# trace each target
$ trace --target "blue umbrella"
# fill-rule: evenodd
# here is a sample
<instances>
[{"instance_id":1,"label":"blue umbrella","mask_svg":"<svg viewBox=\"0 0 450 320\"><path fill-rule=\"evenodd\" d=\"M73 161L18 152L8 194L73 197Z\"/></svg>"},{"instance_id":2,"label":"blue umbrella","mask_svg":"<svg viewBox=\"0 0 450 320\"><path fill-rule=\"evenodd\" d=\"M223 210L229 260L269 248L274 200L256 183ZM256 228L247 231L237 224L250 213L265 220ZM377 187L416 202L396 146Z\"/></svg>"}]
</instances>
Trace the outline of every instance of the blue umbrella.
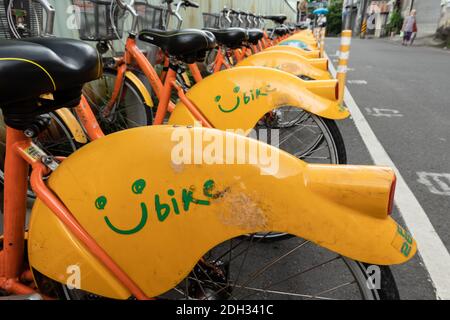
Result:
<instances>
[{"instance_id":1,"label":"blue umbrella","mask_svg":"<svg viewBox=\"0 0 450 320\"><path fill-rule=\"evenodd\" d=\"M329 10L326 8L319 8L315 10L314 9L313 14L318 15L323 14L325 15L329 13Z\"/></svg>"}]
</instances>

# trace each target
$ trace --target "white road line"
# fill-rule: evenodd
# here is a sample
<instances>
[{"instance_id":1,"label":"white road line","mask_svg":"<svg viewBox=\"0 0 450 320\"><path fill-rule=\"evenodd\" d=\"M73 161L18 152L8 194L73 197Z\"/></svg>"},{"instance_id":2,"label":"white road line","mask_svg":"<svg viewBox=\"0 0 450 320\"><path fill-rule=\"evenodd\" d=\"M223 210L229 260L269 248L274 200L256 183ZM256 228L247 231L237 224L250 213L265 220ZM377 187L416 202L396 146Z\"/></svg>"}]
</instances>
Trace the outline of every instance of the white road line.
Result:
<instances>
[{"instance_id":1,"label":"white road line","mask_svg":"<svg viewBox=\"0 0 450 320\"><path fill-rule=\"evenodd\" d=\"M367 115L375 117L385 117L389 118L400 117L404 117L404 115L400 113L400 111L392 109L384 108L365 108Z\"/></svg>"},{"instance_id":2,"label":"white road line","mask_svg":"<svg viewBox=\"0 0 450 320\"><path fill-rule=\"evenodd\" d=\"M346 87L344 100L350 111L357 128L376 165L383 165L388 166L394 169L397 175L396 204L408 228L417 241L420 255L436 290L437 299L450 300L450 254L435 230L423 208L409 187L396 166L389 156L371 128L354 99ZM330 62L330 71L335 78L336 76L336 70Z\"/></svg>"},{"instance_id":3,"label":"white road line","mask_svg":"<svg viewBox=\"0 0 450 320\"><path fill-rule=\"evenodd\" d=\"M427 186L430 192L437 195L446 196L450 196L450 173L439 173L417 172L419 177L418 182Z\"/></svg>"}]
</instances>

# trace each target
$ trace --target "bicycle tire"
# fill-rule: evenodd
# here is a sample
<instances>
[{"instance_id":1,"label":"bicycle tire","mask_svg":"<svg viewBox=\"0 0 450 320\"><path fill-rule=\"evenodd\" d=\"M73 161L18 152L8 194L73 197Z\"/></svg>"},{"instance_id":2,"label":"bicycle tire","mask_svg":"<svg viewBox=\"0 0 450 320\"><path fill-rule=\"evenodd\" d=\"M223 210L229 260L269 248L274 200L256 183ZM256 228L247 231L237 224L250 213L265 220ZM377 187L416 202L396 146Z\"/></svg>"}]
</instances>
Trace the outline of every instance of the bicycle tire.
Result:
<instances>
[{"instance_id":1,"label":"bicycle tire","mask_svg":"<svg viewBox=\"0 0 450 320\"><path fill-rule=\"evenodd\" d=\"M125 77L123 83L122 92L119 103L115 107L110 118L104 117L102 112L111 97L112 92L117 76L117 71L109 68L105 68L102 77L85 85L83 89L83 93L92 109L101 128L106 135L119 131L137 127L151 125L153 122L153 111L151 107L146 104L144 97L146 93L143 93L132 81Z\"/></svg>"},{"instance_id":2,"label":"bicycle tire","mask_svg":"<svg viewBox=\"0 0 450 320\"><path fill-rule=\"evenodd\" d=\"M267 293L252 293L248 294L247 290L242 296L234 296L235 293L228 291L224 294L224 282L221 280L216 280L218 284L215 288L212 284L213 277L209 277L207 281L201 280L206 287L201 292L208 292L209 295L198 295L199 291L195 292L188 288L184 289L185 294L179 297L181 299L204 300L209 300L213 299L221 300L234 299L238 300L267 299L278 299L281 293L281 300L287 296L291 299L308 300L337 299L351 300L355 299L360 300L399 300L400 296L396 282L389 267L385 266L370 265L340 256L335 257L341 261L342 266L346 266L346 274L336 274L341 271L341 267L337 268L330 266L331 276L325 265L318 264L319 268L323 268L323 278L313 274L312 280L307 279L303 281L296 282L308 287L309 283L318 282L317 287L324 287L324 282L328 280L335 288L335 293L348 285L353 285L352 292L343 291L343 296L338 296L326 297L327 294L331 294L331 290L325 290L317 295L299 295L292 292L292 283L285 283L291 290L286 295L280 290L272 291L270 286L265 283L262 291L267 291ZM46 286L45 294L59 299L68 300L109 300L109 299L77 289L70 289L65 285L48 278L34 270L34 274L39 288ZM181 295L180 289L184 281L169 292L157 298L165 300L176 299L177 295ZM279 275L284 273L286 263L283 261L281 267L273 272ZM293 277L287 275L288 281L296 281ZM216 288L216 294L205 289ZM339 279L342 284L337 286L333 283ZM197 266L192 271L199 270ZM350 284L350 274L353 280ZM240 264L240 261L236 261L236 265ZM200 271L196 272L200 276ZM129 297L129 299L134 299L134 297ZM269 279L272 275L267 276Z\"/></svg>"}]
</instances>

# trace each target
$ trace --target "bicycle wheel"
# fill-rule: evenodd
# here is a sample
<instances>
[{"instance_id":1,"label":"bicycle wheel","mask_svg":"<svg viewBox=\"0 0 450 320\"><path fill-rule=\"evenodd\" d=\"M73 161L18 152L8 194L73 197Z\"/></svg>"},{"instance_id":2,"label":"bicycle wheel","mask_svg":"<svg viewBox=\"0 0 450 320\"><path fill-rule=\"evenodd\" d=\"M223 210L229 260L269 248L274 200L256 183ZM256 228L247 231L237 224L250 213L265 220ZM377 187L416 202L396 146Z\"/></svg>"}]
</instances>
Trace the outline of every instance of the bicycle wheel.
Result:
<instances>
[{"instance_id":1,"label":"bicycle wheel","mask_svg":"<svg viewBox=\"0 0 450 320\"><path fill-rule=\"evenodd\" d=\"M294 238L281 242L265 242L253 236L248 238L242 237L230 240L209 251L185 279L173 289L157 298L161 299L228 300L362 300L392 300L399 299L397 286L389 268L380 266L370 266L338 255L301 238ZM35 278L45 283L48 291L44 293L63 299L102 299L104 298L76 289L70 290L66 286L47 279L41 275L35 273Z\"/></svg>"},{"instance_id":2,"label":"bicycle wheel","mask_svg":"<svg viewBox=\"0 0 450 320\"><path fill-rule=\"evenodd\" d=\"M137 127L151 125L153 121L152 109L146 105L143 95L133 82L126 77L123 82L121 92L109 115L105 116L103 112L111 99L117 77L117 71L110 69L105 69L103 75L100 79L96 80L85 85L83 89L83 93L90 105L102 130L106 135L116 132Z\"/></svg>"},{"instance_id":3,"label":"bicycle wheel","mask_svg":"<svg viewBox=\"0 0 450 320\"><path fill-rule=\"evenodd\" d=\"M51 122L47 129L40 134L37 138L33 139L33 142L39 146L43 150L47 152L48 154L58 156L67 157L81 147L82 145L75 140L70 130L61 118L56 114L58 113L49 113ZM4 183L4 170L6 146L6 127L3 120L3 117L0 110L0 182L2 186ZM30 185L26 194L32 198L35 196Z\"/></svg>"},{"instance_id":4,"label":"bicycle wheel","mask_svg":"<svg viewBox=\"0 0 450 320\"><path fill-rule=\"evenodd\" d=\"M273 111L269 114L265 116L264 121L260 121L256 129L257 132L263 129L269 129L269 133L278 137L276 146L285 151L308 163L327 164L347 164L347 158L344 141L335 121L323 118L294 107L284 107Z\"/></svg>"}]
</instances>

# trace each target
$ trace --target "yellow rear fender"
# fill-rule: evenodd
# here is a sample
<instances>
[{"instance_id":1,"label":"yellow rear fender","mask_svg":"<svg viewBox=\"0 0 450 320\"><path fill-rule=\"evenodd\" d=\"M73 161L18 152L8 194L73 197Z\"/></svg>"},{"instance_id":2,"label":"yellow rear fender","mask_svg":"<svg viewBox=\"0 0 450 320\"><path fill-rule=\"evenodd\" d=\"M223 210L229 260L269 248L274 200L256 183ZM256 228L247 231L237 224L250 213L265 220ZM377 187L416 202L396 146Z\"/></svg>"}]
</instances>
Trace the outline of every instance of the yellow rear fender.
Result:
<instances>
[{"instance_id":1,"label":"yellow rear fender","mask_svg":"<svg viewBox=\"0 0 450 320\"><path fill-rule=\"evenodd\" d=\"M227 70L214 74L197 84L188 91L187 96L197 107L202 114L207 118L214 128L223 130L230 129L240 129L246 132L252 129L263 116L274 109L286 106L296 107L324 118L338 120L347 118L349 114L348 110L341 107L337 101L324 98L308 90L308 86L314 87L314 81L304 81L289 73L274 69L262 67L241 67ZM179 102L169 120L169 124L180 125L193 125L195 121L184 104ZM336 82L328 82L334 84L331 92L335 95Z\"/></svg>"},{"instance_id":2,"label":"yellow rear fender","mask_svg":"<svg viewBox=\"0 0 450 320\"><path fill-rule=\"evenodd\" d=\"M314 41L315 40L316 40L312 31L310 30L303 30L293 35L296 36L297 36Z\"/></svg>"},{"instance_id":3,"label":"yellow rear fender","mask_svg":"<svg viewBox=\"0 0 450 320\"><path fill-rule=\"evenodd\" d=\"M125 75L127 79L131 81L138 90L143 98L145 102L145 103L149 108L153 108L154 107L154 103L149 92L146 87L143 83L139 78L139 77L130 71L127 71Z\"/></svg>"},{"instance_id":4,"label":"yellow rear fender","mask_svg":"<svg viewBox=\"0 0 450 320\"><path fill-rule=\"evenodd\" d=\"M329 100L336 101L338 100L339 90L339 84L337 80L318 80L316 81L304 81L304 86L311 92L324 98Z\"/></svg>"},{"instance_id":5,"label":"yellow rear fender","mask_svg":"<svg viewBox=\"0 0 450 320\"><path fill-rule=\"evenodd\" d=\"M307 51L318 50L317 46L315 46L304 41L305 40L292 39L288 39L279 43L278 46L291 46L299 48Z\"/></svg>"},{"instance_id":6,"label":"yellow rear fender","mask_svg":"<svg viewBox=\"0 0 450 320\"><path fill-rule=\"evenodd\" d=\"M387 214L394 175L390 169L373 167L341 167L309 165L288 154L254 140L223 131L198 128L191 129L160 126L139 128L120 132L95 141L76 152L61 164L48 180L48 184L83 227L144 292L151 297L160 295L175 287L191 272L195 265L210 249L232 238L257 232L285 232L311 241L338 254L363 262L382 265L399 264L411 259L416 251L415 241ZM28 246L29 260L32 267L54 280L65 284L75 269L80 277L79 285L81 289L110 298L125 299L131 295L90 252L85 246L81 244L47 207L37 200L31 215ZM250 156L262 151L272 160L243 164L241 156ZM243 150L241 155L214 152L231 145Z\"/></svg>"},{"instance_id":7,"label":"yellow rear fender","mask_svg":"<svg viewBox=\"0 0 450 320\"><path fill-rule=\"evenodd\" d=\"M300 56L293 52L290 51L288 52L298 56L300 60L304 61L304 62L309 64L314 67L320 69L324 71L328 71L328 60L325 58L317 58L311 59L300 55ZM270 51L271 52L286 52L286 50L283 50L283 46L278 46L276 51L275 49Z\"/></svg>"},{"instance_id":8,"label":"yellow rear fender","mask_svg":"<svg viewBox=\"0 0 450 320\"><path fill-rule=\"evenodd\" d=\"M305 57L306 58L311 59L320 58L320 51L316 50L312 51L306 51L302 49L294 47L286 46L276 46L269 47L264 50L264 51L281 50L291 52Z\"/></svg>"},{"instance_id":9,"label":"yellow rear fender","mask_svg":"<svg viewBox=\"0 0 450 320\"><path fill-rule=\"evenodd\" d=\"M327 72L316 67L308 59L290 52L280 51L273 50L273 51L262 52L251 56L245 59L237 65L237 67L244 66L259 66L272 68L284 71L297 76L305 76L313 80L327 80L332 79L331 75Z\"/></svg>"},{"instance_id":10,"label":"yellow rear fender","mask_svg":"<svg viewBox=\"0 0 450 320\"><path fill-rule=\"evenodd\" d=\"M285 41L300 41L312 47L318 48L317 47L317 41L314 37L306 36L305 35L300 33L301 34L296 34L291 36L282 42L282 43Z\"/></svg>"}]
</instances>

